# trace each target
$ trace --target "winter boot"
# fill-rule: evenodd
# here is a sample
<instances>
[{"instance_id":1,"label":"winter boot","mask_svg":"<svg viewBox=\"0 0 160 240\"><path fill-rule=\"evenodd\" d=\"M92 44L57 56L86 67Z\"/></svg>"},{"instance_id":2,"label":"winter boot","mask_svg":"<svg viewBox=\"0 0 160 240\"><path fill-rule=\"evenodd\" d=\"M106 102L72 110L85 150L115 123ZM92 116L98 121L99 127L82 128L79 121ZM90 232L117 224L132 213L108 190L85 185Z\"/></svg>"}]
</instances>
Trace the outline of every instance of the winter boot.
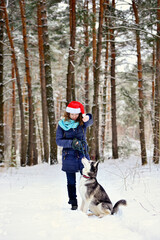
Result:
<instances>
[{"instance_id":1,"label":"winter boot","mask_svg":"<svg viewBox=\"0 0 160 240\"><path fill-rule=\"evenodd\" d=\"M71 200L71 206L72 204L71 210L77 210L78 206L77 199L75 200Z\"/></svg>"},{"instance_id":2,"label":"winter boot","mask_svg":"<svg viewBox=\"0 0 160 240\"><path fill-rule=\"evenodd\" d=\"M71 210L76 210L78 208L77 199L76 190L76 186L74 185L67 185L69 199L68 203L72 205Z\"/></svg>"}]
</instances>

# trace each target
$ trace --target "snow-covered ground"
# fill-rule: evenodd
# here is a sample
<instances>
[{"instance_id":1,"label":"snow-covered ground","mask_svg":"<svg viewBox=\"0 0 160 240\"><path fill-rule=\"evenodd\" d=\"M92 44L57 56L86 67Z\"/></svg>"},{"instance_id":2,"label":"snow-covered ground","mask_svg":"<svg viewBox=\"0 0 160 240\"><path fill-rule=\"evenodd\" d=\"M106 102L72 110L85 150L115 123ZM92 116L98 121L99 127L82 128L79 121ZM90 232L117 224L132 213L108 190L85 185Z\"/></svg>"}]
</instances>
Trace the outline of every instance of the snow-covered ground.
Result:
<instances>
[{"instance_id":1,"label":"snow-covered ground","mask_svg":"<svg viewBox=\"0 0 160 240\"><path fill-rule=\"evenodd\" d=\"M33 167L19 168L0 168L0 240L48 240L52 239L67 240L134 240L160 240L160 165L149 164L143 167L140 165L140 158L130 156L129 160L107 160L99 165L98 180L106 190L113 203L122 198L126 199L128 204L126 207L122 207L117 215L109 216L100 219L94 216L88 217L79 210L71 212L67 197L65 173L61 171L61 164L53 166L46 164L42 164ZM77 185L79 180L80 175L77 173ZM81 200L78 192L78 200L80 205Z\"/></svg>"}]
</instances>

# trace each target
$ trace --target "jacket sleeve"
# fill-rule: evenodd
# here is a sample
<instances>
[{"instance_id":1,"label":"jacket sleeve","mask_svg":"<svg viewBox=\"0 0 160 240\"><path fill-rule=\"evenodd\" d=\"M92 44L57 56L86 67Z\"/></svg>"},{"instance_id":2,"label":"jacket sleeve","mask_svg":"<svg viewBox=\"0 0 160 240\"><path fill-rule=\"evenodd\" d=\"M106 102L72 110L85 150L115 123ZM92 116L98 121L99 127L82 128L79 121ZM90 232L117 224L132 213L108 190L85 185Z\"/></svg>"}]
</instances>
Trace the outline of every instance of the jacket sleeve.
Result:
<instances>
[{"instance_id":1,"label":"jacket sleeve","mask_svg":"<svg viewBox=\"0 0 160 240\"><path fill-rule=\"evenodd\" d=\"M56 141L57 145L62 147L65 148L72 148L72 140L70 139L65 139L64 136L64 132L62 128L58 125L56 133Z\"/></svg>"},{"instance_id":2,"label":"jacket sleeve","mask_svg":"<svg viewBox=\"0 0 160 240\"><path fill-rule=\"evenodd\" d=\"M87 127L91 126L93 123L93 118L92 114L88 113L86 114L89 116L89 120L83 124L85 125L83 126Z\"/></svg>"}]
</instances>

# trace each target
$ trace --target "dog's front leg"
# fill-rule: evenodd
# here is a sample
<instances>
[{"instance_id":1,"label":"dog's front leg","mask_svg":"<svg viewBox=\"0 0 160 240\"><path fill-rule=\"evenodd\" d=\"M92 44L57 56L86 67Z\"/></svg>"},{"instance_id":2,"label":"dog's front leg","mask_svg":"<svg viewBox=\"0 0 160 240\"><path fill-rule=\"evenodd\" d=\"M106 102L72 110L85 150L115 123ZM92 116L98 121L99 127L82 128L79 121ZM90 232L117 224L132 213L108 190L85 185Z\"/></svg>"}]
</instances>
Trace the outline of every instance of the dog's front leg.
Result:
<instances>
[{"instance_id":1,"label":"dog's front leg","mask_svg":"<svg viewBox=\"0 0 160 240\"><path fill-rule=\"evenodd\" d=\"M87 200L83 202L83 206L82 211L87 214L88 209L89 211L89 206L91 201Z\"/></svg>"},{"instance_id":2,"label":"dog's front leg","mask_svg":"<svg viewBox=\"0 0 160 240\"><path fill-rule=\"evenodd\" d=\"M81 205L80 209L83 213L84 209L83 211L84 208L84 205L85 203L83 199Z\"/></svg>"}]
</instances>

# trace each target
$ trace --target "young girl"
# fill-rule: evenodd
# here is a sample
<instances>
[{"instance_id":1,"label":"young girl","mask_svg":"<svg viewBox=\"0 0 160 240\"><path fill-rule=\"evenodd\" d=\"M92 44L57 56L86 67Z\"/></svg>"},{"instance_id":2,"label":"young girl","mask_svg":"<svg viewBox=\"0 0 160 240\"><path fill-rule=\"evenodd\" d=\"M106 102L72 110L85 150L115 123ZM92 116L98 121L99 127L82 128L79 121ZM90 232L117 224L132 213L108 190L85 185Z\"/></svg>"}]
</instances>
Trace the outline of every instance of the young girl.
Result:
<instances>
[{"instance_id":1,"label":"young girl","mask_svg":"<svg viewBox=\"0 0 160 240\"><path fill-rule=\"evenodd\" d=\"M81 173L83 166L81 160L84 156L89 159L89 155L87 150L88 148L86 140L86 132L87 128L93 124L93 119L91 114L85 115L84 111L84 107L81 103L76 101L71 101L68 105L63 119L59 121L56 134L56 141L57 145L63 147L62 154L62 170L66 172L67 182L67 186L69 201L68 203L72 205L71 209L74 210L78 209L76 190L76 172L80 171Z\"/></svg>"}]
</instances>

